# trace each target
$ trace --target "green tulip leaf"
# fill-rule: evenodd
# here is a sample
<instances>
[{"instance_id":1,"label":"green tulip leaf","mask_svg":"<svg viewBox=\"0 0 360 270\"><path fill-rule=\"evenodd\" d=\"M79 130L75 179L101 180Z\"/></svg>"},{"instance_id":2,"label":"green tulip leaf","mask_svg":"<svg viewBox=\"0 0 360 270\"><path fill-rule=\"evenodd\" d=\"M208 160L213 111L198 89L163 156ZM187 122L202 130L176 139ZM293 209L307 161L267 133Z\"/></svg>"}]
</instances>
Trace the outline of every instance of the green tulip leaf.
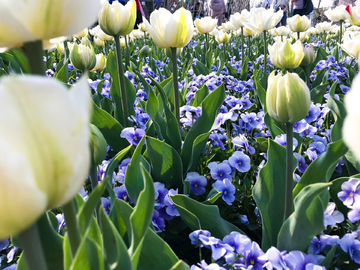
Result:
<instances>
[{"instance_id":1,"label":"green tulip leaf","mask_svg":"<svg viewBox=\"0 0 360 270\"><path fill-rule=\"evenodd\" d=\"M101 109L93 102L93 106L91 119L91 123L95 125L102 133L107 142L112 148L113 150L118 152L125 148L129 145L128 141L125 139L120 137L120 134L123 129L123 126L107 112Z\"/></svg>"},{"instance_id":2,"label":"green tulip leaf","mask_svg":"<svg viewBox=\"0 0 360 270\"><path fill-rule=\"evenodd\" d=\"M340 140L335 142L328 144L326 152L324 153L311 163L302 176L300 180L294 188L293 193L294 198L299 194L302 189L309 185L316 183L326 183L329 181L332 174L335 168L340 160L346 153L348 149L342 140Z\"/></svg>"},{"instance_id":3,"label":"green tulip leaf","mask_svg":"<svg viewBox=\"0 0 360 270\"><path fill-rule=\"evenodd\" d=\"M196 201L186 196L182 195L171 196L171 199L178 210L183 221L188 225L191 230L197 230L199 229L208 230L211 234L213 236L220 239L234 231L238 232L245 235L239 228L227 221L221 218L219 210L217 206L211 205L206 205Z\"/></svg>"},{"instance_id":4,"label":"green tulip leaf","mask_svg":"<svg viewBox=\"0 0 360 270\"><path fill-rule=\"evenodd\" d=\"M327 204L323 204L321 197L323 192L328 193L327 188L332 184L328 183L315 183L307 186L301 190L294 200L294 207L295 209L292 215L285 221L280 230L278 237L278 241L277 248L280 250L285 250L289 251L296 250L305 251L309 245L312 238L324 230L324 212L328 203L329 196L326 196L328 201L323 201Z\"/></svg>"},{"instance_id":5,"label":"green tulip leaf","mask_svg":"<svg viewBox=\"0 0 360 270\"><path fill-rule=\"evenodd\" d=\"M202 111L200 116L193 125L187 135L184 141L183 147L181 152L181 156L183 163L183 172L186 173L191 166L198 163L198 159L193 158L194 153L193 150L195 140L197 139L199 135L210 132L216 117L223 102L225 98L225 89L223 84L210 93L204 100L201 105ZM203 150L201 148L201 153Z\"/></svg>"},{"instance_id":6,"label":"green tulip leaf","mask_svg":"<svg viewBox=\"0 0 360 270\"><path fill-rule=\"evenodd\" d=\"M190 105L196 107L201 106L201 105L203 101L206 97L208 94L209 96L209 90L206 84L204 84L204 86L196 92L194 97L190 100Z\"/></svg>"},{"instance_id":7,"label":"green tulip leaf","mask_svg":"<svg viewBox=\"0 0 360 270\"><path fill-rule=\"evenodd\" d=\"M312 89L310 93L311 97L311 101L313 101L316 105L316 103L320 103L322 104L328 83L324 84L322 84L317 86Z\"/></svg>"},{"instance_id":8,"label":"green tulip leaf","mask_svg":"<svg viewBox=\"0 0 360 270\"><path fill-rule=\"evenodd\" d=\"M286 148L269 139L268 142L268 160L265 166L260 171L253 189L253 197L260 212L262 220L262 248L266 250L273 246L277 246L277 237L283 222L284 216L286 172ZM293 157L293 168L297 167L297 161L295 157Z\"/></svg>"},{"instance_id":9,"label":"green tulip leaf","mask_svg":"<svg viewBox=\"0 0 360 270\"><path fill-rule=\"evenodd\" d=\"M270 133L273 139L275 139L276 136L284 134L284 131L278 126L276 121L270 117L268 113L266 113L264 119L264 121L269 130Z\"/></svg>"},{"instance_id":10,"label":"green tulip leaf","mask_svg":"<svg viewBox=\"0 0 360 270\"><path fill-rule=\"evenodd\" d=\"M346 108L342 102L333 98L334 97L330 96L327 104L332 113L334 117L335 122L333 127L331 130L331 140L334 142L339 140L342 139L342 129L345 118L347 114Z\"/></svg>"},{"instance_id":11,"label":"green tulip leaf","mask_svg":"<svg viewBox=\"0 0 360 270\"><path fill-rule=\"evenodd\" d=\"M104 258L103 256L101 247L94 241L90 238L84 237L77 252L72 264L70 268L70 270L104 270Z\"/></svg>"},{"instance_id":12,"label":"green tulip leaf","mask_svg":"<svg viewBox=\"0 0 360 270\"><path fill-rule=\"evenodd\" d=\"M147 136L146 139L146 145L147 153L149 157L152 168L152 175L155 181L163 182L167 188L179 188L181 193L183 185L182 163L181 159L177 151L171 146L163 142L151 137Z\"/></svg>"}]
</instances>

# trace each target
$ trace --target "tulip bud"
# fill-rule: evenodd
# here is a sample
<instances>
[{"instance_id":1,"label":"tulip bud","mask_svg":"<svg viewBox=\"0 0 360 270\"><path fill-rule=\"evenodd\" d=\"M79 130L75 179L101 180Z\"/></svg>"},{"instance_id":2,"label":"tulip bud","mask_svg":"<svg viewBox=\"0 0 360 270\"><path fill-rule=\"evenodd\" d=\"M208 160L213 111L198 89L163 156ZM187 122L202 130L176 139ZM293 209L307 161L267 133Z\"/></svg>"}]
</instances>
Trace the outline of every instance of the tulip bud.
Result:
<instances>
[{"instance_id":1,"label":"tulip bud","mask_svg":"<svg viewBox=\"0 0 360 270\"><path fill-rule=\"evenodd\" d=\"M79 44L79 45L75 43L73 48L70 54L70 57L71 61L75 68L76 68L83 71L86 70L90 70L94 68L96 64L96 55L91 45L91 47L85 46L87 45Z\"/></svg>"},{"instance_id":2,"label":"tulip bud","mask_svg":"<svg viewBox=\"0 0 360 270\"><path fill-rule=\"evenodd\" d=\"M229 43L231 38L231 34L230 34L220 31L216 37L215 37L217 41L217 42L222 43Z\"/></svg>"},{"instance_id":3,"label":"tulip bud","mask_svg":"<svg viewBox=\"0 0 360 270\"><path fill-rule=\"evenodd\" d=\"M165 52L167 56L171 59L172 55L172 53L171 49L165 49ZM176 57L178 58L183 50L183 48L177 48L176 51Z\"/></svg>"},{"instance_id":4,"label":"tulip bud","mask_svg":"<svg viewBox=\"0 0 360 270\"><path fill-rule=\"evenodd\" d=\"M309 89L303 80L295 73L291 73L287 72L284 76L280 73L275 76L275 71L273 71L268 78L268 84L266 98L266 105L269 115L275 120L284 123L294 123L303 119L308 114L310 107L310 93Z\"/></svg>"},{"instance_id":5,"label":"tulip bud","mask_svg":"<svg viewBox=\"0 0 360 270\"><path fill-rule=\"evenodd\" d=\"M146 57L150 55L151 53L151 48L147 45L140 50L140 54L144 57Z\"/></svg>"},{"instance_id":6,"label":"tulip bud","mask_svg":"<svg viewBox=\"0 0 360 270\"><path fill-rule=\"evenodd\" d=\"M212 18L208 16L200 19L195 19L195 24L198 31L202 34L211 33L209 32L213 31L217 23L217 20Z\"/></svg>"},{"instance_id":7,"label":"tulip bud","mask_svg":"<svg viewBox=\"0 0 360 270\"><path fill-rule=\"evenodd\" d=\"M297 15L294 16L287 19L287 24L291 31L296 32L304 32L310 28L311 24L310 20L306 17L306 15L301 16L297 14Z\"/></svg>"},{"instance_id":8,"label":"tulip bud","mask_svg":"<svg viewBox=\"0 0 360 270\"><path fill-rule=\"evenodd\" d=\"M311 47L305 47L304 50L304 57L300 65L301 66L305 67L312 64L315 60L316 56L314 49L312 45L309 46Z\"/></svg>"},{"instance_id":9,"label":"tulip bud","mask_svg":"<svg viewBox=\"0 0 360 270\"><path fill-rule=\"evenodd\" d=\"M143 32L146 32L146 28L144 24L145 23L141 23L138 25L138 29Z\"/></svg>"},{"instance_id":10,"label":"tulip bud","mask_svg":"<svg viewBox=\"0 0 360 270\"><path fill-rule=\"evenodd\" d=\"M81 31L81 32L74 35L74 37L77 37L75 38L80 39L86 37L88 34L88 30L86 27L85 29Z\"/></svg>"},{"instance_id":11,"label":"tulip bud","mask_svg":"<svg viewBox=\"0 0 360 270\"><path fill-rule=\"evenodd\" d=\"M120 38L120 46L121 48L125 48L126 47L126 43L125 38Z\"/></svg>"},{"instance_id":12,"label":"tulip bud","mask_svg":"<svg viewBox=\"0 0 360 270\"><path fill-rule=\"evenodd\" d=\"M96 63L95 67L90 71L102 71L106 66L106 59L104 55L104 54L101 53L96 55Z\"/></svg>"},{"instance_id":13,"label":"tulip bud","mask_svg":"<svg viewBox=\"0 0 360 270\"><path fill-rule=\"evenodd\" d=\"M58 43L57 46L57 50L60 55L65 55L64 43L62 42L60 43Z\"/></svg>"},{"instance_id":14,"label":"tulip bud","mask_svg":"<svg viewBox=\"0 0 360 270\"><path fill-rule=\"evenodd\" d=\"M115 0L111 5L107 1L99 13L98 18L99 24L101 28L107 35L114 36L125 36L129 34L133 29L135 24L136 16L136 2L133 0L131 0L124 6Z\"/></svg>"},{"instance_id":15,"label":"tulip bud","mask_svg":"<svg viewBox=\"0 0 360 270\"><path fill-rule=\"evenodd\" d=\"M97 46L102 47L106 46L105 45L105 42L99 38L97 37L94 38L94 42Z\"/></svg>"},{"instance_id":16,"label":"tulip bud","mask_svg":"<svg viewBox=\"0 0 360 270\"><path fill-rule=\"evenodd\" d=\"M94 125L90 123L90 141L91 161L91 167L95 167L102 163L102 162L105 158L107 153L107 144L105 139L103 135L99 129Z\"/></svg>"},{"instance_id":17,"label":"tulip bud","mask_svg":"<svg viewBox=\"0 0 360 270\"><path fill-rule=\"evenodd\" d=\"M276 42L271 46L270 44L268 47L270 58L273 65L279 68L284 69L294 69L299 66L304 56L303 46L300 40L291 45L287 39L285 42Z\"/></svg>"}]
</instances>

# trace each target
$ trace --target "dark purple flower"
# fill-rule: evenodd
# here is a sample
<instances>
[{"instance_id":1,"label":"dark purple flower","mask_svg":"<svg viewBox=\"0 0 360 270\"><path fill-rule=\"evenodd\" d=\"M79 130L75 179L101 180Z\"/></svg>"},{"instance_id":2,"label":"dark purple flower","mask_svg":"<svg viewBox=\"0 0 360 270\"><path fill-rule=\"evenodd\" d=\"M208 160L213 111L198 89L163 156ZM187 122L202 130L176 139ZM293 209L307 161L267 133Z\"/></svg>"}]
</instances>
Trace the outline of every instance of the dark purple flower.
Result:
<instances>
[{"instance_id":1,"label":"dark purple flower","mask_svg":"<svg viewBox=\"0 0 360 270\"><path fill-rule=\"evenodd\" d=\"M250 153L251 155L255 154L255 148L249 145L247 138L244 135L240 134L240 135L232 139L232 143L236 146L244 148L245 151Z\"/></svg>"},{"instance_id":2,"label":"dark purple flower","mask_svg":"<svg viewBox=\"0 0 360 270\"><path fill-rule=\"evenodd\" d=\"M163 207L165 206L164 199L165 201L165 197L169 192L169 191L165 186L164 184L159 182L155 182L154 184L155 194L155 203L154 205L156 210L158 210Z\"/></svg>"},{"instance_id":3,"label":"dark purple flower","mask_svg":"<svg viewBox=\"0 0 360 270\"><path fill-rule=\"evenodd\" d=\"M160 215L158 211L154 210L152 217L152 223L155 229L155 233L156 231L157 233L163 231L165 228L165 223L164 219L160 217Z\"/></svg>"},{"instance_id":4,"label":"dark purple flower","mask_svg":"<svg viewBox=\"0 0 360 270\"><path fill-rule=\"evenodd\" d=\"M352 207L352 211L348 212L348 219L353 223L357 221L358 220L360 220L360 201L358 201L354 203Z\"/></svg>"},{"instance_id":5,"label":"dark purple flower","mask_svg":"<svg viewBox=\"0 0 360 270\"><path fill-rule=\"evenodd\" d=\"M167 214L171 216L180 216L180 215L176 207L169 196L173 196L177 194L178 194L178 190L170 189L167 196L165 197L164 202L165 206L167 206L166 211Z\"/></svg>"},{"instance_id":6,"label":"dark purple flower","mask_svg":"<svg viewBox=\"0 0 360 270\"><path fill-rule=\"evenodd\" d=\"M223 181L219 180L214 183L213 186L215 188L220 192L222 192L221 197L228 205L231 205L235 198L234 193L235 195L235 187L228 179L224 179Z\"/></svg>"},{"instance_id":7,"label":"dark purple flower","mask_svg":"<svg viewBox=\"0 0 360 270\"><path fill-rule=\"evenodd\" d=\"M335 209L335 203L333 202L329 202L328 206L325 211L324 214L324 226L325 228L330 225L334 226L337 224L335 223L340 223L344 221L344 217L342 213L336 210Z\"/></svg>"},{"instance_id":8,"label":"dark purple flower","mask_svg":"<svg viewBox=\"0 0 360 270\"><path fill-rule=\"evenodd\" d=\"M313 103L310 105L310 109L306 117L304 118L307 123L310 123L316 120L320 114L321 112L319 108L315 105Z\"/></svg>"},{"instance_id":9,"label":"dark purple flower","mask_svg":"<svg viewBox=\"0 0 360 270\"><path fill-rule=\"evenodd\" d=\"M190 183L190 192L195 195L202 195L205 191L205 186L207 185L207 181L205 177L195 172L191 172L187 174L185 181L189 181Z\"/></svg>"},{"instance_id":10,"label":"dark purple flower","mask_svg":"<svg viewBox=\"0 0 360 270\"><path fill-rule=\"evenodd\" d=\"M307 123L305 120L301 120L299 121L294 123L293 126L293 132L298 133L300 133L304 131L306 127Z\"/></svg>"},{"instance_id":11,"label":"dark purple flower","mask_svg":"<svg viewBox=\"0 0 360 270\"><path fill-rule=\"evenodd\" d=\"M343 203L344 205L349 206L350 206L360 199L360 185L359 187L360 180L356 178L352 178L342 184L341 187L342 191L341 191L337 194L339 198Z\"/></svg>"},{"instance_id":12,"label":"dark purple flower","mask_svg":"<svg viewBox=\"0 0 360 270\"><path fill-rule=\"evenodd\" d=\"M124 128L121 132L120 137L123 138L127 139L130 144L138 145L138 144L142 138L145 134L145 131L139 128L136 129L132 127L128 127L130 128Z\"/></svg>"},{"instance_id":13,"label":"dark purple flower","mask_svg":"<svg viewBox=\"0 0 360 270\"><path fill-rule=\"evenodd\" d=\"M244 257L248 266L252 266L252 269L257 270L261 270L263 269L263 265L266 263L266 259L264 259L261 255L265 254L264 253L256 242L252 242L252 244L251 249L247 251L244 253Z\"/></svg>"},{"instance_id":14,"label":"dark purple flower","mask_svg":"<svg viewBox=\"0 0 360 270\"><path fill-rule=\"evenodd\" d=\"M305 161L304 157L298 153L294 153L295 156L298 162L298 165L297 169L298 169L300 173L304 173L308 166Z\"/></svg>"},{"instance_id":15,"label":"dark purple flower","mask_svg":"<svg viewBox=\"0 0 360 270\"><path fill-rule=\"evenodd\" d=\"M249 125L253 128L256 128L259 124L260 123L256 120L257 116L256 114L252 112L252 113L245 112L244 114L241 114L241 117L244 122L248 125Z\"/></svg>"},{"instance_id":16,"label":"dark purple flower","mask_svg":"<svg viewBox=\"0 0 360 270\"><path fill-rule=\"evenodd\" d=\"M134 203L133 202L129 197L127 193L127 191L125 185L121 185L121 186L116 187L113 189L115 194L117 198L125 201L129 201L130 203Z\"/></svg>"},{"instance_id":17,"label":"dark purple flower","mask_svg":"<svg viewBox=\"0 0 360 270\"><path fill-rule=\"evenodd\" d=\"M191 241L192 246L193 245L198 245L200 242L199 236L202 235L206 235L204 236L210 237L211 235L211 233L209 231L205 230L197 230L189 234L189 237ZM201 243L201 247L203 246Z\"/></svg>"},{"instance_id":18,"label":"dark purple flower","mask_svg":"<svg viewBox=\"0 0 360 270\"><path fill-rule=\"evenodd\" d=\"M3 239L1 240L0 241L0 251L6 248L9 244L10 243L8 239Z\"/></svg>"},{"instance_id":19,"label":"dark purple flower","mask_svg":"<svg viewBox=\"0 0 360 270\"><path fill-rule=\"evenodd\" d=\"M285 261L287 265L289 270L308 270L308 265L318 265L318 262L315 256L311 254L308 255L300 251L290 251L289 254L285 256ZM309 269L313 269L315 268L311 268Z\"/></svg>"}]
</instances>

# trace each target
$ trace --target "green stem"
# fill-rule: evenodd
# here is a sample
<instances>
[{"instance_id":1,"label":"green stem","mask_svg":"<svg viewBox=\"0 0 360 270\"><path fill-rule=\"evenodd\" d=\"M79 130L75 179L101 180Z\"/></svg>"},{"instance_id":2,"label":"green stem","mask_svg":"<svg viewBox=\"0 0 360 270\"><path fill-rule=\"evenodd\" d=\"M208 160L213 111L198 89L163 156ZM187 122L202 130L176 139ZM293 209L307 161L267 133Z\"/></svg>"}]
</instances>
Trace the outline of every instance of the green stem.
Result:
<instances>
[{"instance_id":1,"label":"green stem","mask_svg":"<svg viewBox=\"0 0 360 270\"><path fill-rule=\"evenodd\" d=\"M29 227L18 235L21 246L24 251L24 255L27 266L29 270L46 270L47 268L45 257L43 252L43 248L41 243L39 230L36 222Z\"/></svg>"},{"instance_id":2,"label":"green stem","mask_svg":"<svg viewBox=\"0 0 360 270\"><path fill-rule=\"evenodd\" d=\"M98 167L94 166L90 168L89 176L90 178L92 189L93 190L97 187L98 183L98 175L97 168Z\"/></svg>"},{"instance_id":3,"label":"green stem","mask_svg":"<svg viewBox=\"0 0 360 270\"><path fill-rule=\"evenodd\" d=\"M63 206L62 208L64 215L65 220L69 238L71 251L73 259L75 257L77 250L80 245L81 240L78 227L76 215L76 209L75 207L76 199L73 199L73 200Z\"/></svg>"},{"instance_id":4,"label":"green stem","mask_svg":"<svg viewBox=\"0 0 360 270\"><path fill-rule=\"evenodd\" d=\"M245 58L244 57L244 38L243 31L243 27L241 27L241 47L242 53L241 51L242 55L241 53L241 59Z\"/></svg>"},{"instance_id":5,"label":"green stem","mask_svg":"<svg viewBox=\"0 0 360 270\"><path fill-rule=\"evenodd\" d=\"M252 37L248 36L248 56L250 61L251 57L250 59L251 52L250 45L250 38Z\"/></svg>"},{"instance_id":6,"label":"green stem","mask_svg":"<svg viewBox=\"0 0 360 270\"><path fill-rule=\"evenodd\" d=\"M116 48L117 63L119 75L120 87L121 100L122 104L124 121L123 122L125 127L129 126L129 119L128 121L129 114L127 102L125 86L124 73L122 59L121 51L120 42L119 36L114 36L114 37ZM117 117L120 118L120 116Z\"/></svg>"},{"instance_id":7,"label":"green stem","mask_svg":"<svg viewBox=\"0 0 360 270\"><path fill-rule=\"evenodd\" d=\"M223 43L223 47L224 59L224 65L226 62L226 43Z\"/></svg>"},{"instance_id":8,"label":"green stem","mask_svg":"<svg viewBox=\"0 0 360 270\"><path fill-rule=\"evenodd\" d=\"M299 41L300 39L300 32L297 32L297 37Z\"/></svg>"},{"instance_id":9,"label":"green stem","mask_svg":"<svg viewBox=\"0 0 360 270\"><path fill-rule=\"evenodd\" d=\"M41 75L45 75L45 72L43 58L43 54L42 41L33 41L35 42L30 42L24 43L24 49L29 62L30 67L31 71L32 74Z\"/></svg>"},{"instance_id":10,"label":"green stem","mask_svg":"<svg viewBox=\"0 0 360 270\"><path fill-rule=\"evenodd\" d=\"M231 150L231 140L230 125L230 121L226 121L227 136L228 144L228 149Z\"/></svg>"},{"instance_id":11,"label":"green stem","mask_svg":"<svg viewBox=\"0 0 360 270\"><path fill-rule=\"evenodd\" d=\"M206 53L209 49L209 39L208 35L210 34L206 33L205 34L206 44L205 42L206 46Z\"/></svg>"},{"instance_id":12,"label":"green stem","mask_svg":"<svg viewBox=\"0 0 360 270\"><path fill-rule=\"evenodd\" d=\"M340 20L340 27L339 40L339 44L341 44L342 40L342 24L343 22L344 21Z\"/></svg>"},{"instance_id":13,"label":"green stem","mask_svg":"<svg viewBox=\"0 0 360 270\"><path fill-rule=\"evenodd\" d=\"M175 115L178 122L179 124L180 122L180 118L179 99L178 78L177 63L176 50L178 49L174 48L171 48L171 51L172 55L171 59L173 67L173 74L174 92L174 103Z\"/></svg>"},{"instance_id":14,"label":"green stem","mask_svg":"<svg viewBox=\"0 0 360 270\"><path fill-rule=\"evenodd\" d=\"M129 60L129 50L127 36L125 36L126 51L125 57L126 63L126 67L128 67L130 65Z\"/></svg>"},{"instance_id":15,"label":"green stem","mask_svg":"<svg viewBox=\"0 0 360 270\"><path fill-rule=\"evenodd\" d=\"M306 77L306 81L307 85L309 88L310 90L310 67L309 65L305 67Z\"/></svg>"},{"instance_id":16,"label":"green stem","mask_svg":"<svg viewBox=\"0 0 360 270\"><path fill-rule=\"evenodd\" d=\"M267 60L267 40L266 35L266 31L265 29L263 33L264 35L264 76L266 76L267 72L266 74Z\"/></svg>"},{"instance_id":17,"label":"green stem","mask_svg":"<svg viewBox=\"0 0 360 270\"><path fill-rule=\"evenodd\" d=\"M286 174L285 195L285 204L284 217L284 221L292 214L293 206L293 124L289 123L285 123L286 129Z\"/></svg>"}]
</instances>

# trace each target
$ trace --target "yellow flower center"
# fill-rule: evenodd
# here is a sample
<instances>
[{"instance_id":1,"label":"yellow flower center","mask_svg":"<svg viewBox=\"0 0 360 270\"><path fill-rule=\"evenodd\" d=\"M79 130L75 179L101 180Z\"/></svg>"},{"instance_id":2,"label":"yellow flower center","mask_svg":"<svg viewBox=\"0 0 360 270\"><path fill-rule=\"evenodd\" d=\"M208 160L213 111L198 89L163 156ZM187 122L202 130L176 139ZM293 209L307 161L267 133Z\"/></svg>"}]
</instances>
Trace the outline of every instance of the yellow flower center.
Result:
<instances>
[{"instance_id":1,"label":"yellow flower center","mask_svg":"<svg viewBox=\"0 0 360 270\"><path fill-rule=\"evenodd\" d=\"M251 262L250 263L253 265L255 262L253 259L249 261Z\"/></svg>"},{"instance_id":2,"label":"yellow flower center","mask_svg":"<svg viewBox=\"0 0 360 270\"><path fill-rule=\"evenodd\" d=\"M220 177L224 176L222 175L224 174L220 173Z\"/></svg>"},{"instance_id":3,"label":"yellow flower center","mask_svg":"<svg viewBox=\"0 0 360 270\"><path fill-rule=\"evenodd\" d=\"M238 162L239 165L243 164L240 162L242 161Z\"/></svg>"},{"instance_id":4,"label":"yellow flower center","mask_svg":"<svg viewBox=\"0 0 360 270\"><path fill-rule=\"evenodd\" d=\"M194 187L197 187L199 185L195 184Z\"/></svg>"},{"instance_id":5,"label":"yellow flower center","mask_svg":"<svg viewBox=\"0 0 360 270\"><path fill-rule=\"evenodd\" d=\"M227 195L227 191L224 191L224 195Z\"/></svg>"},{"instance_id":6,"label":"yellow flower center","mask_svg":"<svg viewBox=\"0 0 360 270\"><path fill-rule=\"evenodd\" d=\"M134 137L134 140L137 141L137 137Z\"/></svg>"},{"instance_id":7,"label":"yellow flower center","mask_svg":"<svg viewBox=\"0 0 360 270\"><path fill-rule=\"evenodd\" d=\"M350 193L349 196L352 197L353 197L353 193Z\"/></svg>"}]
</instances>

